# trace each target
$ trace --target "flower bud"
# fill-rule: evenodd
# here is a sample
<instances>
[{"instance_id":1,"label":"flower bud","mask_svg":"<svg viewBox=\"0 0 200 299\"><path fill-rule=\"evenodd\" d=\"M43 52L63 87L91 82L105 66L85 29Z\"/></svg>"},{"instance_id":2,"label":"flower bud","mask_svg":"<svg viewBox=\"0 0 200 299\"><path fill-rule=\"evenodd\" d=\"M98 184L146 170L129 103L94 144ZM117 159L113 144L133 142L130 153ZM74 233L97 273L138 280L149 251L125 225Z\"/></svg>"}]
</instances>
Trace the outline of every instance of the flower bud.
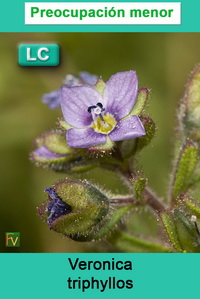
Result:
<instances>
[{"instance_id":1,"label":"flower bud","mask_svg":"<svg viewBox=\"0 0 200 299\"><path fill-rule=\"evenodd\" d=\"M183 122L185 126L186 131L190 138L191 138L197 141L200 141L200 65L198 65L194 70L191 75L188 81L184 97L183 105L182 110L182 116Z\"/></svg>"},{"instance_id":2,"label":"flower bud","mask_svg":"<svg viewBox=\"0 0 200 299\"><path fill-rule=\"evenodd\" d=\"M49 201L44 205L39 208L39 213L47 222L50 228L51 229L61 234L69 237L75 240L82 241L88 241L94 239L96 234L103 225L108 214L109 210L109 200L99 189L85 181L77 181L69 179L65 179L57 182L53 187L50 187L45 190L48 194Z\"/></svg>"},{"instance_id":3,"label":"flower bud","mask_svg":"<svg viewBox=\"0 0 200 299\"><path fill-rule=\"evenodd\" d=\"M188 253L200 252L200 239L198 233L194 224L191 220L191 215L184 214L184 213L176 209L171 213L164 213L160 216L166 229L169 238L171 242L175 248L178 252L190 252Z\"/></svg>"},{"instance_id":4,"label":"flower bud","mask_svg":"<svg viewBox=\"0 0 200 299\"><path fill-rule=\"evenodd\" d=\"M177 232L180 241L182 245L182 246L186 252L200 252L200 241L194 224L192 220L191 222L191 215L186 215L182 212L176 209L174 211L174 216Z\"/></svg>"},{"instance_id":5,"label":"flower bud","mask_svg":"<svg viewBox=\"0 0 200 299\"><path fill-rule=\"evenodd\" d=\"M132 181L133 191L134 197L138 202L143 203L143 196L145 189L145 188L147 184L147 180L146 178L138 177L139 178L134 178Z\"/></svg>"},{"instance_id":6,"label":"flower bud","mask_svg":"<svg viewBox=\"0 0 200 299\"><path fill-rule=\"evenodd\" d=\"M172 179L171 193L172 197L172 202L173 200L174 204L177 198L182 192L186 192L187 191L189 187L189 183L193 175L193 174L198 162L198 150L195 144L192 142L188 140L183 146L179 155L178 160L175 167Z\"/></svg>"},{"instance_id":7,"label":"flower bud","mask_svg":"<svg viewBox=\"0 0 200 299\"><path fill-rule=\"evenodd\" d=\"M66 143L66 138L64 133L60 130L54 130L47 132L43 135L40 137L36 139L36 147L37 147L30 155L31 160L37 164L35 165L39 165L46 166L52 168L56 170L59 170L63 164L73 159L73 149L69 148Z\"/></svg>"}]
</instances>

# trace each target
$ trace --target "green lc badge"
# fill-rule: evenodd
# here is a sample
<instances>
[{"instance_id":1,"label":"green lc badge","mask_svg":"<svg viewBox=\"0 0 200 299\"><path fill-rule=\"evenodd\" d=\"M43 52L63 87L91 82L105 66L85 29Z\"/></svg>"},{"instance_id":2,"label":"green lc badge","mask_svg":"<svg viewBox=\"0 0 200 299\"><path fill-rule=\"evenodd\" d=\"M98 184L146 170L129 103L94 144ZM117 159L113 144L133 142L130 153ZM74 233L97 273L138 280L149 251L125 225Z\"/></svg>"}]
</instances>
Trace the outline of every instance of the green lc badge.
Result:
<instances>
[{"instance_id":1,"label":"green lc badge","mask_svg":"<svg viewBox=\"0 0 200 299\"><path fill-rule=\"evenodd\" d=\"M60 49L59 45L55 44L20 44L18 48L18 61L19 65L24 66L58 66L60 62Z\"/></svg>"}]
</instances>

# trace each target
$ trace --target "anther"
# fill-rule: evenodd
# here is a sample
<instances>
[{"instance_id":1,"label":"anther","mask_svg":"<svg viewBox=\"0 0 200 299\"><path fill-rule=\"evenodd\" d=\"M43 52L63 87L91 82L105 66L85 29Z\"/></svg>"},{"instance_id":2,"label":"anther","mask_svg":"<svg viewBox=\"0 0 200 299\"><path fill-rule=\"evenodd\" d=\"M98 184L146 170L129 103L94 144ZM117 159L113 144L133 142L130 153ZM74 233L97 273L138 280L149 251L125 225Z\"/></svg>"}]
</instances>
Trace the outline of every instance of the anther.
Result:
<instances>
[{"instance_id":1,"label":"anther","mask_svg":"<svg viewBox=\"0 0 200 299\"><path fill-rule=\"evenodd\" d=\"M96 105L100 107L101 109L102 107L104 111L105 109L103 107L102 103L97 103Z\"/></svg>"},{"instance_id":2,"label":"anther","mask_svg":"<svg viewBox=\"0 0 200 299\"><path fill-rule=\"evenodd\" d=\"M95 107L96 109L96 106L90 106L88 107L88 111L90 114Z\"/></svg>"}]
</instances>

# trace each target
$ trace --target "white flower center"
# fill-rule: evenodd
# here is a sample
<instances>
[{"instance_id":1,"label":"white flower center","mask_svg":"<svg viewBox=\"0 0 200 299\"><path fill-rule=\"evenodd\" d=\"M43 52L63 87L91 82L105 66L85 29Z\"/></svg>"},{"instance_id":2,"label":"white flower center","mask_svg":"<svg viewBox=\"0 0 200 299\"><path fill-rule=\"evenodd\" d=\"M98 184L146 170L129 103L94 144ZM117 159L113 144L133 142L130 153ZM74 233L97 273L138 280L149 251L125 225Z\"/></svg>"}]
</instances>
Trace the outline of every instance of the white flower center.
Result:
<instances>
[{"instance_id":1,"label":"white flower center","mask_svg":"<svg viewBox=\"0 0 200 299\"><path fill-rule=\"evenodd\" d=\"M99 115L102 113L102 108L101 108L97 106L97 107L93 109L94 114Z\"/></svg>"}]
</instances>

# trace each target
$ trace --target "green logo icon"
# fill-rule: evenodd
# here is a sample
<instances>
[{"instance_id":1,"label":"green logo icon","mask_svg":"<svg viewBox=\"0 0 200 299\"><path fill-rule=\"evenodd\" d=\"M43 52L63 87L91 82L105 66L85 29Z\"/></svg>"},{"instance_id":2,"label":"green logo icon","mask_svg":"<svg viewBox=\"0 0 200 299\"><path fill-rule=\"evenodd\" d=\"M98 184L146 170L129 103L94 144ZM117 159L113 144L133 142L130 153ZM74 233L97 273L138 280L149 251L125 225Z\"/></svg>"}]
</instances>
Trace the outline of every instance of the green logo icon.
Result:
<instances>
[{"instance_id":1,"label":"green logo icon","mask_svg":"<svg viewBox=\"0 0 200 299\"><path fill-rule=\"evenodd\" d=\"M5 246L8 247L20 247L20 233L18 232L6 232L5 235Z\"/></svg>"},{"instance_id":2,"label":"green logo icon","mask_svg":"<svg viewBox=\"0 0 200 299\"><path fill-rule=\"evenodd\" d=\"M60 61L60 50L59 45L55 44L20 44L18 48L18 61L19 65L24 66L55 66L59 65Z\"/></svg>"}]
</instances>

